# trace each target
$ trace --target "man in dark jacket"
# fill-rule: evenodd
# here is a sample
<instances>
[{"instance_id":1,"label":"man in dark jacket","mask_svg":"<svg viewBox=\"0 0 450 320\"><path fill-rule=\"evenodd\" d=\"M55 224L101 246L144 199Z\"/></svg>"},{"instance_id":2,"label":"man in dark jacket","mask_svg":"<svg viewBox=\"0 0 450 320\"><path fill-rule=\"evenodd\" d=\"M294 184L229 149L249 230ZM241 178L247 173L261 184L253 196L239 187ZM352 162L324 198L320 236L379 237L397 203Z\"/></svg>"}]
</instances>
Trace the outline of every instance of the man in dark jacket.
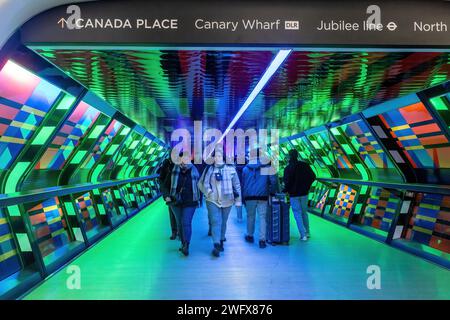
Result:
<instances>
[{"instance_id":1,"label":"man in dark jacket","mask_svg":"<svg viewBox=\"0 0 450 320\"><path fill-rule=\"evenodd\" d=\"M171 182L171 176L174 165L169 157L163 161L162 165L158 170L159 177L158 178L163 199L165 199L170 196ZM172 232L170 239L175 240L178 234L177 227L177 222L173 211L170 204L168 204L168 208L171 228Z\"/></svg>"},{"instance_id":2,"label":"man in dark jacket","mask_svg":"<svg viewBox=\"0 0 450 320\"><path fill-rule=\"evenodd\" d=\"M245 237L246 241L251 243L254 242L254 236L256 213L259 217L259 244L260 248L266 248L266 222L268 209L268 200L270 195L276 193L278 190L277 178L276 174L270 175L265 175L261 174L261 170L264 166L258 161L255 163L249 163L243 168L242 181L243 196L247 212L247 233Z\"/></svg>"},{"instance_id":3,"label":"man in dark jacket","mask_svg":"<svg viewBox=\"0 0 450 320\"><path fill-rule=\"evenodd\" d=\"M291 206L299 231L301 240L305 242L310 235L308 213L307 214L308 205L308 196L309 190L316 177L316 176L308 164L302 161L298 160L298 151L294 149L289 151L289 163L284 171L284 191L289 194Z\"/></svg>"}]
</instances>

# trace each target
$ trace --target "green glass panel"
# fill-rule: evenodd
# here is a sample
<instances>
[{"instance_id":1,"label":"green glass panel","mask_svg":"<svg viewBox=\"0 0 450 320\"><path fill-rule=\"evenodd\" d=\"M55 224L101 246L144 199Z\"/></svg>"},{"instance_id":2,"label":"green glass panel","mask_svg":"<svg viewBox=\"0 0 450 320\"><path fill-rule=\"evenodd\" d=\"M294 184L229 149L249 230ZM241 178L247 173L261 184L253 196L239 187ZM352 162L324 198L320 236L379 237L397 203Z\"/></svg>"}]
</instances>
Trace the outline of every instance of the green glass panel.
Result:
<instances>
[{"instance_id":1,"label":"green glass panel","mask_svg":"<svg viewBox=\"0 0 450 320\"><path fill-rule=\"evenodd\" d=\"M22 176L29 166L31 162L20 162L12 169L11 174L10 174L6 183L5 192L7 194L16 192L16 188L18 183Z\"/></svg>"},{"instance_id":2,"label":"green glass panel","mask_svg":"<svg viewBox=\"0 0 450 320\"><path fill-rule=\"evenodd\" d=\"M21 213L19 208L18 205L13 205L15 206L9 206L8 208L8 212L10 216L16 217L21 216Z\"/></svg>"},{"instance_id":3,"label":"green glass panel","mask_svg":"<svg viewBox=\"0 0 450 320\"><path fill-rule=\"evenodd\" d=\"M76 216L76 211L75 213L74 207L72 202L64 202L64 205L66 209L68 215L72 216Z\"/></svg>"},{"instance_id":4,"label":"green glass panel","mask_svg":"<svg viewBox=\"0 0 450 320\"><path fill-rule=\"evenodd\" d=\"M88 139L94 139L98 138L103 131L105 127L105 125L97 125L92 131L88 137Z\"/></svg>"},{"instance_id":5,"label":"green glass panel","mask_svg":"<svg viewBox=\"0 0 450 320\"><path fill-rule=\"evenodd\" d=\"M430 100L433 105L435 109L439 111L448 110L448 108L445 103L441 97L435 97L431 99Z\"/></svg>"},{"instance_id":6,"label":"green glass panel","mask_svg":"<svg viewBox=\"0 0 450 320\"><path fill-rule=\"evenodd\" d=\"M57 109L67 110L68 109L72 106L76 99L76 98L70 95L65 95L58 104L56 108Z\"/></svg>"},{"instance_id":7,"label":"green glass panel","mask_svg":"<svg viewBox=\"0 0 450 320\"><path fill-rule=\"evenodd\" d=\"M85 150L81 150L77 152L73 158L70 163L73 164L79 164L83 159L87 153L87 151Z\"/></svg>"},{"instance_id":8,"label":"green glass panel","mask_svg":"<svg viewBox=\"0 0 450 320\"><path fill-rule=\"evenodd\" d=\"M21 251L24 252L32 252L32 250L30 242L27 234L25 233L16 233L16 235L19 245Z\"/></svg>"},{"instance_id":9,"label":"green glass panel","mask_svg":"<svg viewBox=\"0 0 450 320\"><path fill-rule=\"evenodd\" d=\"M52 137L54 130L55 132L56 127L52 126L44 126L39 132L36 137L35 137L31 143L33 145L44 145L46 141Z\"/></svg>"}]
</instances>

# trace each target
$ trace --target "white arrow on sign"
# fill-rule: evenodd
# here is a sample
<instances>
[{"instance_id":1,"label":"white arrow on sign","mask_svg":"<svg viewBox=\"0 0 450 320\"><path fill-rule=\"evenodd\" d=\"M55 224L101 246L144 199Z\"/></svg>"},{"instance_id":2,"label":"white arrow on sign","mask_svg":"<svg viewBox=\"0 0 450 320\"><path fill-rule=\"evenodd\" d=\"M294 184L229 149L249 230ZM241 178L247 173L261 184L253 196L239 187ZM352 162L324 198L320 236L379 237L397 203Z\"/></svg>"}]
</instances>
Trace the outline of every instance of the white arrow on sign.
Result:
<instances>
[{"instance_id":1,"label":"white arrow on sign","mask_svg":"<svg viewBox=\"0 0 450 320\"><path fill-rule=\"evenodd\" d=\"M66 19L62 18L56 23L61 24L61 28L65 29L64 28L64 24L68 24L67 23Z\"/></svg>"}]
</instances>

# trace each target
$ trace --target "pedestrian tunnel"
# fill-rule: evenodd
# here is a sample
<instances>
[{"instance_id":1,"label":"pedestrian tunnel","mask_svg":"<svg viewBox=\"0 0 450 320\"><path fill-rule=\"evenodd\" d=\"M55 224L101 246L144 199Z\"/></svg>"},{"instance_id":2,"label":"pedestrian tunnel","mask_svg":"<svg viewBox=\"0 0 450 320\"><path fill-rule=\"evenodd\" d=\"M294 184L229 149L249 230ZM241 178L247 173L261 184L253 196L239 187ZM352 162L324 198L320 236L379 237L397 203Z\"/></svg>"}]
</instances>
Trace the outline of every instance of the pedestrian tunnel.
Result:
<instances>
[{"instance_id":1,"label":"pedestrian tunnel","mask_svg":"<svg viewBox=\"0 0 450 320\"><path fill-rule=\"evenodd\" d=\"M0 298L7 299L22 297L43 283L35 297L63 298L67 293L48 284L63 284L63 269L76 260L90 270L91 290L95 290L95 277L106 271L104 264L91 265L90 261L133 258L113 270L114 276L120 277L137 271L133 267L162 269L172 263L189 269L189 259L213 268L204 244L211 242L204 236L207 225L204 208L197 209L194 233L199 253L179 263L177 253L169 250L167 211L160 197L157 169L170 154L171 136L177 128L191 132L192 144L202 140L205 129L216 129L225 134L231 129L278 129L280 140L267 144L268 153L279 163L277 176L282 177L290 149L296 149L301 159L309 164L317 177L308 195L308 207L315 229L310 243L317 254L297 246L295 221L291 222L291 245L270 248L267 252L251 251L242 240L244 227L232 220L228 242L236 254L230 254L224 265L234 267L240 252L249 257L242 260L241 275L221 280L229 285L252 270L258 274L258 265L273 265L275 259L286 262L286 271L303 279L303 284L294 283L278 297L326 298L328 294L302 296L294 286L308 284L323 271L323 261L348 269L339 272L351 275L353 259L363 259L365 265L387 263L404 276L392 276L393 285L408 279L428 278L430 297L450 297L450 136L450 57L448 48L422 50L356 47L340 48L271 44L233 45L225 41L219 46L184 44L169 45L117 43L103 44L95 30L90 30L98 43L87 43L84 32L77 44L75 29L66 40L47 42L48 29L35 29L47 18L65 11L65 5L40 14L17 30L0 52ZM158 296L155 288L149 283L142 293L128 289L129 297L190 298L182 292ZM242 298L271 298L261 278L253 275L253 285L262 287L261 292L243 291ZM415 297L407 284L404 292L393 290L392 298ZM159 266L145 252L144 240L150 242ZM102 298L121 298L104 288ZM353 297L381 297L360 293L355 287ZM78 298L95 298L93 291L83 296L68 296ZM201 123L200 138L196 135L195 123ZM195 291L194 297L205 298L205 292ZM209 284L200 281L201 290L206 290ZM326 283L318 282L315 293Z\"/></svg>"}]
</instances>

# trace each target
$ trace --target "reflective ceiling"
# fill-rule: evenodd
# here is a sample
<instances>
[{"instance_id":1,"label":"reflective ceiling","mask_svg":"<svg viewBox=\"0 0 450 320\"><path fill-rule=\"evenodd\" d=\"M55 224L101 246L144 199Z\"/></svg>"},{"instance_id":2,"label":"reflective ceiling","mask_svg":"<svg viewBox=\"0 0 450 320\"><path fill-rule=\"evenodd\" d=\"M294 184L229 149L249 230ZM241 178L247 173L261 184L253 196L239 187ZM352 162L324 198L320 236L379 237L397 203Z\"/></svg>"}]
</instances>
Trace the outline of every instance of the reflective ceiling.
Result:
<instances>
[{"instance_id":1,"label":"reflective ceiling","mask_svg":"<svg viewBox=\"0 0 450 320\"><path fill-rule=\"evenodd\" d=\"M168 139L172 130L181 127L191 128L194 120L203 120L204 127L212 127L224 130L237 112L272 60L277 51L210 51L168 50L130 51L124 50L106 51L36 49L36 51L47 58L73 77L150 131L163 138ZM444 82L450 78L450 53L354 52L310 52L294 51L287 59L236 125L244 129L252 127L279 128L282 136L287 136L340 118L360 111L370 106Z\"/></svg>"}]
</instances>

